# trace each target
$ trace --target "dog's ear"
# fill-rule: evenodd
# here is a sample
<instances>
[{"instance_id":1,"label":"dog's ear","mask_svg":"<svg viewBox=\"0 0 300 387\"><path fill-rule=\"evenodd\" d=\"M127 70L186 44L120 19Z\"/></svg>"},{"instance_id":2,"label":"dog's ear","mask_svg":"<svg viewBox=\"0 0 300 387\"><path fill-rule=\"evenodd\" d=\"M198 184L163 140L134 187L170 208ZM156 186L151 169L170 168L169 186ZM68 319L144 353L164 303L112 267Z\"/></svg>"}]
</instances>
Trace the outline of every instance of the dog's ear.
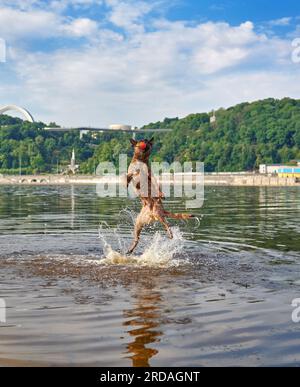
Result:
<instances>
[{"instance_id":1,"label":"dog's ear","mask_svg":"<svg viewBox=\"0 0 300 387\"><path fill-rule=\"evenodd\" d=\"M153 145L154 139L154 137L152 137L148 142L152 145Z\"/></svg>"},{"instance_id":2,"label":"dog's ear","mask_svg":"<svg viewBox=\"0 0 300 387\"><path fill-rule=\"evenodd\" d=\"M137 141L133 139L130 139L130 141L133 147L135 147L137 143Z\"/></svg>"}]
</instances>

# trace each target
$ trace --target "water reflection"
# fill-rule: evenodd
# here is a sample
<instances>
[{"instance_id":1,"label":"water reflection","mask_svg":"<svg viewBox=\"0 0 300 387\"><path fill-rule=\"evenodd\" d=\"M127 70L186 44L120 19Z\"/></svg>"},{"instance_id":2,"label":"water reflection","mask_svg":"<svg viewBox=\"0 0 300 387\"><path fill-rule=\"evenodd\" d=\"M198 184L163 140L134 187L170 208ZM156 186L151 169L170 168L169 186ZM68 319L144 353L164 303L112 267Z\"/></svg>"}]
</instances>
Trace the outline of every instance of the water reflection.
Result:
<instances>
[{"instance_id":1,"label":"water reflection","mask_svg":"<svg viewBox=\"0 0 300 387\"><path fill-rule=\"evenodd\" d=\"M180 266L146 265L165 250L160 243L155 244L154 230L144 231L142 246L149 248L149 241L157 247L140 266L137 262L98 264L103 252L98 237L99 224L108 224L107 239L113 246L117 245L116 235L126 242L131 241L132 223L124 220L119 211L126 208L140 210L140 202L114 198L100 198L95 195L95 187L17 187L0 187L0 270L1 296L9 301L9 326L1 328L1 358L40 362L53 365L71 364L97 366L124 366L145 367L164 364L189 365L295 365L299 364L299 327L291 322L291 299L299 297L300 227L300 188L207 187L204 207L195 211L195 216L202 215L201 225L196 229L191 221L184 224L174 223L184 234L184 250L174 259ZM174 212L183 212L186 206L180 200L166 201L166 207Z\"/></svg>"},{"instance_id":2,"label":"water reflection","mask_svg":"<svg viewBox=\"0 0 300 387\"><path fill-rule=\"evenodd\" d=\"M150 359L159 353L154 344L160 342L163 333L160 328L162 296L159 292L154 290L154 285L149 288L137 288L134 295L135 301L132 308L124 311L123 313L125 320L123 324L130 338L130 342L126 345L126 349L125 353L127 358L132 359L132 367L150 367Z\"/></svg>"},{"instance_id":3,"label":"water reflection","mask_svg":"<svg viewBox=\"0 0 300 387\"><path fill-rule=\"evenodd\" d=\"M300 247L299 242L300 188L296 187L275 188L271 187L217 187L205 187L205 202L203 208L194 210L194 215L201 217L200 227L195 227L194 222L180 223L176 221L171 221L172 225L179 225L181 230L185 233L187 239L202 243L215 243L224 249L234 244L237 250L252 247L272 249L299 251ZM51 235L56 234L55 241L50 242L53 246L57 246L57 235L64 239L66 234L75 235L73 245L77 246L78 234L91 233L96 234L100 223L105 221L112 229L122 224L124 234L132 234L132 224L125 224L120 217L120 211L126 208L136 211L140 210L140 202L119 198L101 198L96 195L95 187L91 186L25 187L0 186L0 235L34 235L44 233ZM181 212L185 210L185 202L178 199L165 202L167 208L174 212Z\"/></svg>"},{"instance_id":4,"label":"water reflection","mask_svg":"<svg viewBox=\"0 0 300 387\"><path fill-rule=\"evenodd\" d=\"M71 199L71 212L70 217L71 223L70 225L71 229L74 229L75 213L75 200L74 185L71 185L71 190L70 195Z\"/></svg>"}]
</instances>

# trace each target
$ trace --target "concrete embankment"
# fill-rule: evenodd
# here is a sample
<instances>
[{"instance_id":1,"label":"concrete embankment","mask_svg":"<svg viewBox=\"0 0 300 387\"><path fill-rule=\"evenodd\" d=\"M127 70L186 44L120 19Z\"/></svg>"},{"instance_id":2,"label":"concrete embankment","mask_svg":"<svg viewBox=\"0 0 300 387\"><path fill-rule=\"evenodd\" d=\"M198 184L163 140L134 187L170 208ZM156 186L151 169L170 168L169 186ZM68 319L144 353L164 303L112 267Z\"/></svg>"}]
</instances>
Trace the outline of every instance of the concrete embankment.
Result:
<instances>
[{"instance_id":1,"label":"concrete embankment","mask_svg":"<svg viewBox=\"0 0 300 387\"><path fill-rule=\"evenodd\" d=\"M205 174L204 179L204 184L208 186L290 186L300 186L300 180L295 178L285 178L274 175L249 174L245 173L214 173L212 174ZM44 175L2 176L0 174L0 184L3 185L94 185L98 183L118 183L119 179L118 177L108 176L104 177L88 175L65 176L59 175ZM173 175L163 174L163 180L176 184L181 184L183 181L187 183L194 182L196 181L196 174L186 174L182 175L178 174L174 177Z\"/></svg>"},{"instance_id":2,"label":"concrete embankment","mask_svg":"<svg viewBox=\"0 0 300 387\"><path fill-rule=\"evenodd\" d=\"M50 175L25 175L21 176L11 175L0 176L0 184L5 185L69 185L76 184L80 185L91 184L96 184L101 181L101 177L97 176L81 175L72 176L58 175L48 174Z\"/></svg>"},{"instance_id":3,"label":"concrete embankment","mask_svg":"<svg viewBox=\"0 0 300 387\"><path fill-rule=\"evenodd\" d=\"M249 174L248 174L205 174L205 185L222 186L300 186L300 179L299 181L295 178L287 178L279 177L276 175Z\"/></svg>"}]
</instances>

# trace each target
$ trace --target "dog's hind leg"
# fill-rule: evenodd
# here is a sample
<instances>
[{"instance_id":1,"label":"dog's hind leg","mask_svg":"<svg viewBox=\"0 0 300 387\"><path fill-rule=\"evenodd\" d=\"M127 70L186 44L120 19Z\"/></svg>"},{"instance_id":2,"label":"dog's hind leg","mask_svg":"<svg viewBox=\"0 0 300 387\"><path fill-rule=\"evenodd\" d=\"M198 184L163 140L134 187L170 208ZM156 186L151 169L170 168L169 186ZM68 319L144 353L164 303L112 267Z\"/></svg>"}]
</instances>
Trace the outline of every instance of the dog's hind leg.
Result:
<instances>
[{"instance_id":1,"label":"dog's hind leg","mask_svg":"<svg viewBox=\"0 0 300 387\"><path fill-rule=\"evenodd\" d=\"M134 229L134 240L131 246L127 252L127 254L131 254L134 250L138 244L140 237L141 232L143 228L144 224L141 220L137 219Z\"/></svg>"},{"instance_id":2,"label":"dog's hind leg","mask_svg":"<svg viewBox=\"0 0 300 387\"><path fill-rule=\"evenodd\" d=\"M164 217L160 216L158 219L158 221L160 221L162 223L166 230L170 239L173 239L173 234L171 229L168 223Z\"/></svg>"}]
</instances>

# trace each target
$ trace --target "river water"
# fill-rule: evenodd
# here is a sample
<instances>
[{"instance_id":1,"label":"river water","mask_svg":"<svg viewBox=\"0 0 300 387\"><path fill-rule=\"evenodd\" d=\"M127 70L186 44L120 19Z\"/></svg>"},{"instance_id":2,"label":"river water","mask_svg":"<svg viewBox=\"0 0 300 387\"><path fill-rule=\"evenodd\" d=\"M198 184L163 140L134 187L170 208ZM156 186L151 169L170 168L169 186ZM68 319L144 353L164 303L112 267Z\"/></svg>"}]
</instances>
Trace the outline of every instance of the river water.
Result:
<instances>
[{"instance_id":1,"label":"river water","mask_svg":"<svg viewBox=\"0 0 300 387\"><path fill-rule=\"evenodd\" d=\"M171 221L175 239L169 240L159 225L146 228L134 257L126 257L124 253L131 242L134 217L141 207L138 200L97 197L95 186L45 186L35 187L0 186L0 297L6 302L6 322L0 322L0 365L176 366L233 366L300 365L300 323L292 322L292 301L300 297L300 188L206 187L204 207L192 211L198 218L187 221ZM184 203L180 198L165 201L165 207L174 212L186 211Z\"/></svg>"}]
</instances>

